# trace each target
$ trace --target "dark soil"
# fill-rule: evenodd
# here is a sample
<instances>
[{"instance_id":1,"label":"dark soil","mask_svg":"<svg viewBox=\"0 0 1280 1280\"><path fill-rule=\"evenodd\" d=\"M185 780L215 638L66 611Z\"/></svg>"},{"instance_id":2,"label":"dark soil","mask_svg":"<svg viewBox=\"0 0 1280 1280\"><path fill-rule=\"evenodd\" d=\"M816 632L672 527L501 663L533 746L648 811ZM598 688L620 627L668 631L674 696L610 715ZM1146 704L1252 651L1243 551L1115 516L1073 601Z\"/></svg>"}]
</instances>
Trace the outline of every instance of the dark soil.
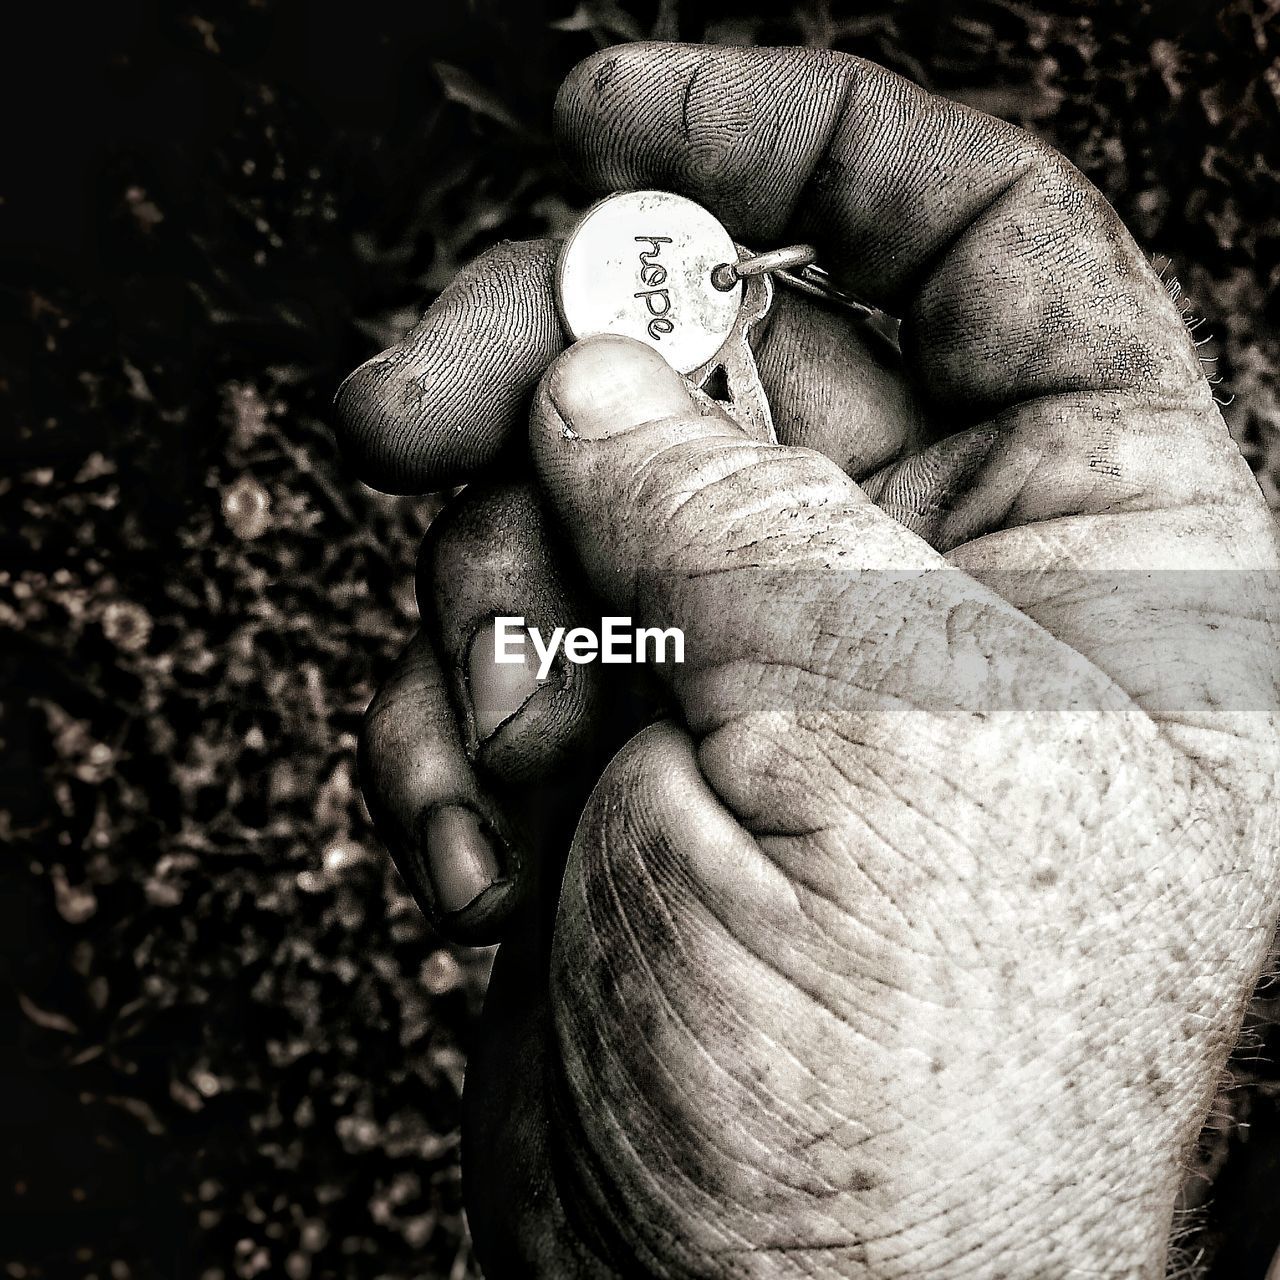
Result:
<instances>
[{"instance_id":1,"label":"dark soil","mask_svg":"<svg viewBox=\"0 0 1280 1280\"><path fill-rule=\"evenodd\" d=\"M1026 125L1056 143L1106 192L1150 251L1167 255L1213 338L1227 418L1273 503L1280 500L1280 299L1280 6L1272 0L1196 5L1156 1L821 4L382 2L331 8L288 0L40 6L39 29L7 40L16 62L0 178L0 404L0 673L4 702L0 772L0 967L0 1266L10 1278L470 1277L457 1167L458 1098L469 1033L488 961L435 943L371 834L352 774L358 715L415 621L411 568L433 501L379 496L345 474L325 418L342 374L397 335L466 260L495 240L557 233L583 199L558 167L548 137L550 99L564 70L600 45L651 34L703 40L824 43L873 57L929 86ZM1189 1199L1202 1205L1186 1250L1222 1280L1261 1277L1280 1236L1280 1116L1275 998L1259 1001L1250 1054L1221 1098Z\"/></svg>"}]
</instances>

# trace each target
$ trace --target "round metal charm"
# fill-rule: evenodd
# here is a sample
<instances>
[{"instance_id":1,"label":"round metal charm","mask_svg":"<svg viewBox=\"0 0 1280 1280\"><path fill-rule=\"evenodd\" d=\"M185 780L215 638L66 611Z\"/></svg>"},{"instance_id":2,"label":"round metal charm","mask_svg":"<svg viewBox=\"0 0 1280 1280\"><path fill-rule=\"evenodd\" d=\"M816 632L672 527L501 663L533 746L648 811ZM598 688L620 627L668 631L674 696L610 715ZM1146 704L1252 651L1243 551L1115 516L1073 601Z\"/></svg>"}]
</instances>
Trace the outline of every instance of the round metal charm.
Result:
<instances>
[{"instance_id":1,"label":"round metal charm","mask_svg":"<svg viewBox=\"0 0 1280 1280\"><path fill-rule=\"evenodd\" d=\"M663 191L621 192L601 200L585 212L563 246L556 273L557 301L564 326L572 340L603 333L627 336L650 344L679 372L687 374L714 359L732 332L744 299L741 280L720 288L711 278L718 267L739 261L739 252L728 232L712 214L692 200Z\"/></svg>"}]
</instances>

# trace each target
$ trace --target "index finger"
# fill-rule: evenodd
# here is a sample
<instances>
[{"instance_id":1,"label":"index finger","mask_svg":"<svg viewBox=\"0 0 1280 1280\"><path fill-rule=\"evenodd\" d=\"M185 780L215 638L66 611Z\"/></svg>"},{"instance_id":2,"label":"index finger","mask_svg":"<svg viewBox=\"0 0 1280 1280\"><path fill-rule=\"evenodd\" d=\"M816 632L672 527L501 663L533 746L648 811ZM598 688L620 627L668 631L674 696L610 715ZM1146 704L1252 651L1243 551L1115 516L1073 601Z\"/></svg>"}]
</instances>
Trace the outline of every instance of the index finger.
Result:
<instances>
[{"instance_id":1,"label":"index finger","mask_svg":"<svg viewBox=\"0 0 1280 1280\"><path fill-rule=\"evenodd\" d=\"M1023 400L1062 393L1126 391L1160 402L1212 399L1177 306L1105 198L1059 154L1020 129L926 92L900 76L850 55L809 48L755 49L639 43L606 50L578 65L559 92L556 126L570 162L589 185L602 191L652 186L677 190L709 206L740 241L761 248L794 240L813 242L838 283L903 318L903 346L924 396L970 422Z\"/></svg>"}]
</instances>

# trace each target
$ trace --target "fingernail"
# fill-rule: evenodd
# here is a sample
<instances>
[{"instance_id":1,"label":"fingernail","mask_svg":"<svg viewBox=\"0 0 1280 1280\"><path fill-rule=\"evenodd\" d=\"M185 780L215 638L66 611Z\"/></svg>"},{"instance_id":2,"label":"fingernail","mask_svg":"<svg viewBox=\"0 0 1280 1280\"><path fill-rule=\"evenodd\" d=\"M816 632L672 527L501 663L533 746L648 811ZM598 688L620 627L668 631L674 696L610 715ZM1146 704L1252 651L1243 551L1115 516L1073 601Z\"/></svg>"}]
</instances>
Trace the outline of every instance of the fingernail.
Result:
<instances>
[{"instance_id":1,"label":"fingernail","mask_svg":"<svg viewBox=\"0 0 1280 1280\"><path fill-rule=\"evenodd\" d=\"M434 892L435 904L439 912L446 915L463 910L501 878L500 864L489 836L475 813L464 805L446 805L434 810L427 816L423 828L426 867Z\"/></svg>"},{"instance_id":2,"label":"fingernail","mask_svg":"<svg viewBox=\"0 0 1280 1280\"><path fill-rule=\"evenodd\" d=\"M609 438L649 422L689 413L694 403L683 379L655 350L635 340L613 336L600 336L581 340L562 355L553 366L547 388L552 402L571 433L589 439Z\"/></svg>"},{"instance_id":3,"label":"fingernail","mask_svg":"<svg viewBox=\"0 0 1280 1280\"><path fill-rule=\"evenodd\" d=\"M496 662L495 645L495 624L491 621L479 627L471 643L468 658L468 683L477 738L484 742L505 722L515 716L539 688L536 656L527 645L520 661L500 664Z\"/></svg>"}]
</instances>

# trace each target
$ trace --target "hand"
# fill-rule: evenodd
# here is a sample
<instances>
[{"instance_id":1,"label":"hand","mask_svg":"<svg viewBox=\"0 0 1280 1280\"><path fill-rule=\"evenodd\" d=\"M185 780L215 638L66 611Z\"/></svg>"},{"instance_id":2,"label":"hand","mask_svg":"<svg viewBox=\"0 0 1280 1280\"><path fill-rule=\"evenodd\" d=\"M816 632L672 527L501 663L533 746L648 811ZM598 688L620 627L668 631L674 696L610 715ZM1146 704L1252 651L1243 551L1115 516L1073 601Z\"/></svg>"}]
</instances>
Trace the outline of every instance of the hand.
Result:
<instances>
[{"instance_id":1,"label":"hand","mask_svg":"<svg viewBox=\"0 0 1280 1280\"><path fill-rule=\"evenodd\" d=\"M903 318L900 368L848 319L786 295L757 355L783 444L753 443L726 415L703 416L656 353L619 339L591 339L562 354L550 287L554 245L505 245L474 264L400 345L356 371L338 400L349 454L371 484L413 491L484 477L434 524L418 573L424 628L369 711L363 750L368 803L419 900L451 937L483 942L505 933L468 1079L467 1201L478 1252L489 1276L1159 1276L1183 1157L1198 1132L1276 919L1277 617L1266 587L1278 557L1272 519L1222 423L1177 308L1103 198L1059 156L1012 127L935 98L871 64L822 52L637 45L602 53L577 68L560 94L556 122L570 161L593 190L664 186L701 200L748 246L810 240L841 284ZM671 715L633 736L599 772L615 741L648 716L643 691L622 702L609 667L563 667L551 683L492 663L491 617L519 613L541 628L597 616L603 610L686 632L686 664L661 668ZM534 479L515 480L528 439Z\"/></svg>"}]
</instances>

